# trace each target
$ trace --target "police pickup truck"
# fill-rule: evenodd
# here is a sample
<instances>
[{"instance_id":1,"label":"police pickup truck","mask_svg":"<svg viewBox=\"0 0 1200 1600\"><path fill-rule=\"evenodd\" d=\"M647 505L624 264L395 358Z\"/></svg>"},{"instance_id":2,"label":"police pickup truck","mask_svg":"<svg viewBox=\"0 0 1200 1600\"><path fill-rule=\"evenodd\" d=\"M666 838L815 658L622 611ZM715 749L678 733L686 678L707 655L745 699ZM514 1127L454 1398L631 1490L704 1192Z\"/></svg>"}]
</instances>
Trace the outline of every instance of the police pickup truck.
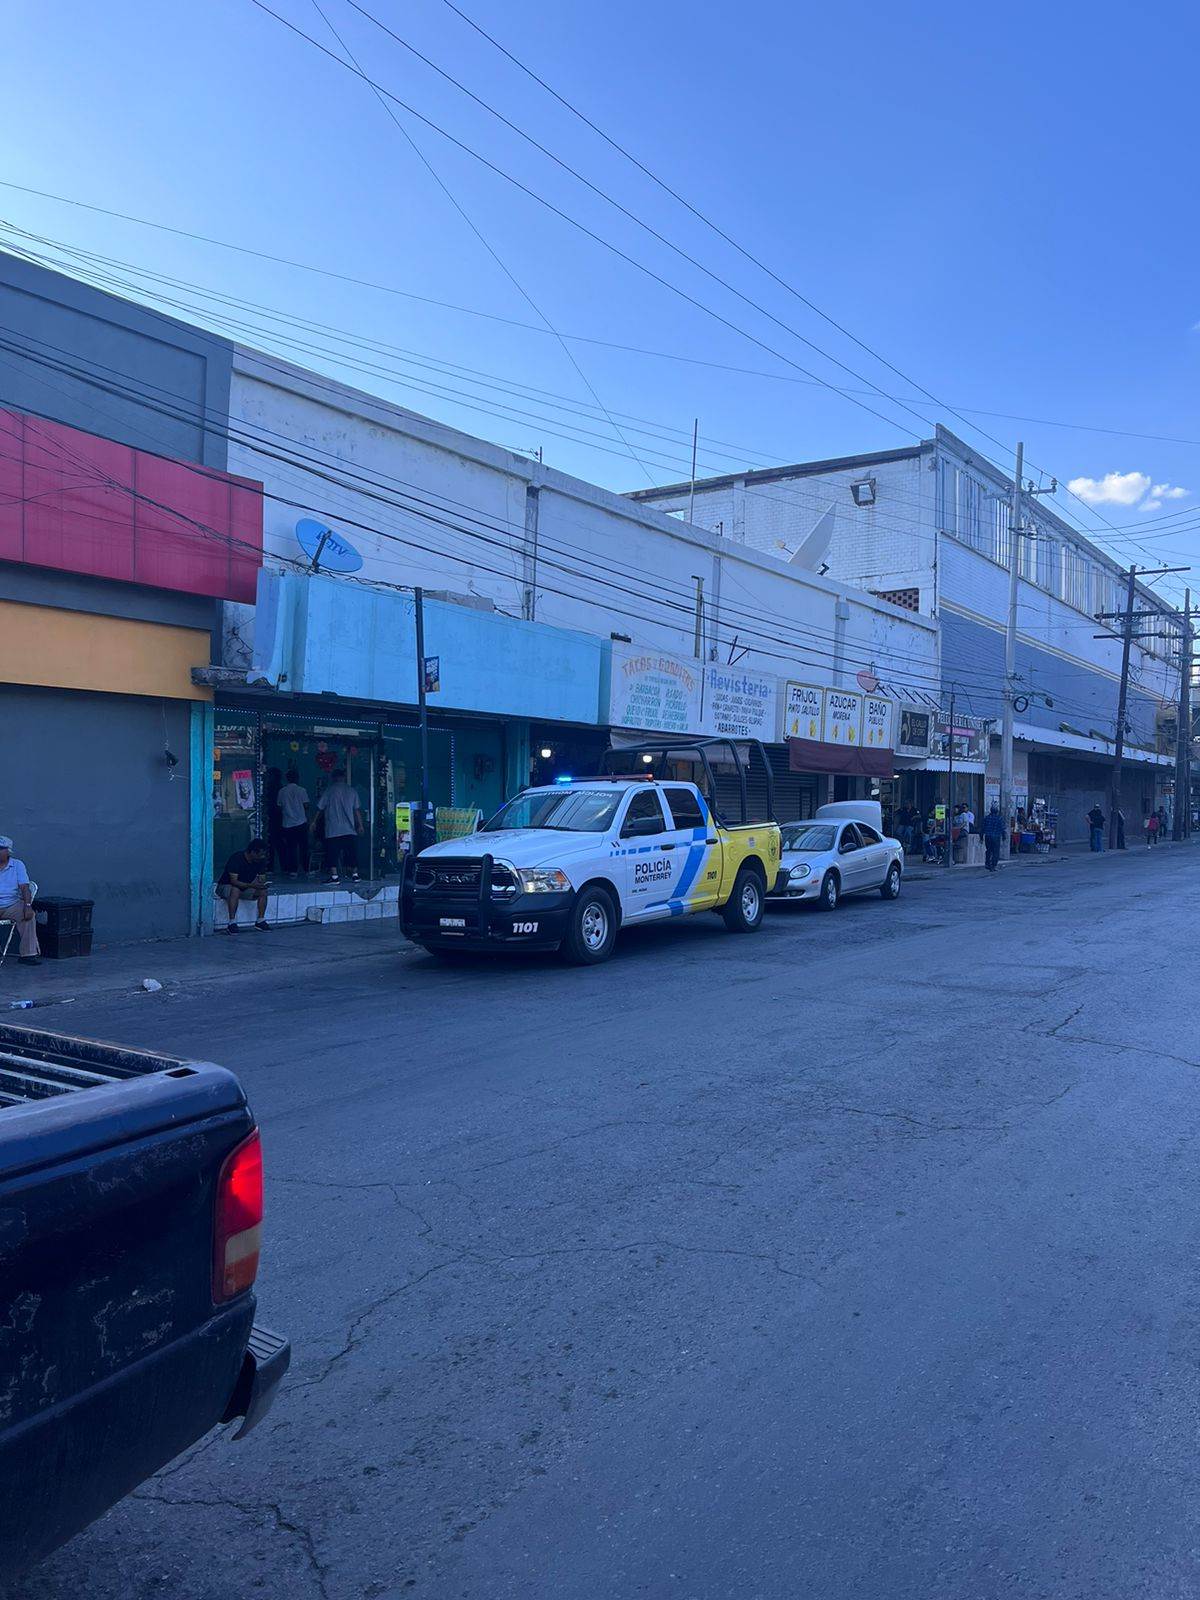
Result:
<instances>
[{"instance_id":1,"label":"police pickup truck","mask_svg":"<svg viewBox=\"0 0 1200 1600\"><path fill-rule=\"evenodd\" d=\"M755 805L746 779L751 757L730 741L708 740L686 743L662 741L607 752L605 766L624 766L625 771L523 790L473 835L430 846L409 865L401 895L401 925L406 936L432 953L522 948L560 950L571 962L593 965L609 958L620 928L699 912L718 911L730 931L751 932L761 925L768 886L775 883L780 857L780 832L771 817L770 767L760 745L756 754L765 778L754 786L766 799ZM693 770L698 783L675 775L682 770ZM769 820L747 820L755 809Z\"/></svg>"}]
</instances>

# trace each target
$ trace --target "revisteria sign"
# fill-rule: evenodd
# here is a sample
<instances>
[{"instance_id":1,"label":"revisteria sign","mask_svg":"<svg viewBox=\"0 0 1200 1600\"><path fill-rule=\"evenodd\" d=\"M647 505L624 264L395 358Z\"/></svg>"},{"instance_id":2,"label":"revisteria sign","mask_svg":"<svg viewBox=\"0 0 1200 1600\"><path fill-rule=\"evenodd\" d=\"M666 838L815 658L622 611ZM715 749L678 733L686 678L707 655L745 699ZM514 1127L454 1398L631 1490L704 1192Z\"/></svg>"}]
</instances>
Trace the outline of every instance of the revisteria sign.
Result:
<instances>
[{"instance_id":1,"label":"revisteria sign","mask_svg":"<svg viewBox=\"0 0 1200 1600\"><path fill-rule=\"evenodd\" d=\"M744 672L737 668L721 667L714 664L705 669L702 731L712 735L773 740L775 733L777 687L775 679Z\"/></svg>"},{"instance_id":2,"label":"revisteria sign","mask_svg":"<svg viewBox=\"0 0 1200 1600\"><path fill-rule=\"evenodd\" d=\"M825 692L822 741L834 745L854 747L860 746L862 742L863 693L828 688Z\"/></svg>"},{"instance_id":3,"label":"revisteria sign","mask_svg":"<svg viewBox=\"0 0 1200 1600\"><path fill-rule=\"evenodd\" d=\"M617 645L612 645L609 720L613 726L673 733L695 733L701 731L702 663L657 651Z\"/></svg>"},{"instance_id":4,"label":"revisteria sign","mask_svg":"<svg viewBox=\"0 0 1200 1600\"><path fill-rule=\"evenodd\" d=\"M784 738L797 738L813 741L821 741L824 707L824 689L811 685L789 682L786 687Z\"/></svg>"}]
</instances>

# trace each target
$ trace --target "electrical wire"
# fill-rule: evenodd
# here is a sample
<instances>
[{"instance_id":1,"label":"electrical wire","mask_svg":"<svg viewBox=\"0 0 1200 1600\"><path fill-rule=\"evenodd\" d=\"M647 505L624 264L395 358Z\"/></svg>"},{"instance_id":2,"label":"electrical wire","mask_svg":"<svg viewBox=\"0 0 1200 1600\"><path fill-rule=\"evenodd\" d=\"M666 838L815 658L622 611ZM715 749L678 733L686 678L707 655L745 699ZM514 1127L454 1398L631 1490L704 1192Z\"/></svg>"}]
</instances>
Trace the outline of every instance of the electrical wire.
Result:
<instances>
[{"instance_id":1,"label":"electrical wire","mask_svg":"<svg viewBox=\"0 0 1200 1600\"><path fill-rule=\"evenodd\" d=\"M763 638L772 639L776 642L787 643L788 656L780 658L778 652L760 649L759 653L769 656L787 660L794 659L797 653L804 653L816 657L818 661L823 657L830 658L830 652L826 651L814 650L810 644L803 643L799 645L780 640L775 636L763 634ZM690 618L692 613L691 601L687 600L682 602L664 602L671 608ZM383 537L388 537L382 530L354 519L343 518L342 521L350 521L355 525L376 533ZM295 502L283 497L275 495L270 497L280 500L284 503L295 506L300 509L313 510L319 509L300 502ZM597 580L594 573L578 572L578 569L563 567L563 571L575 571L577 575L591 582L602 582L605 580ZM994 694L997 690L997 685L989 680L985 685L979 685L979 692ZM662 626L662 618L648 618L643 614L632 612L626 609L624 615L640 616L640 620L647 620L656 622ZM865 659L843 653L843 659L846 664L852 666L856 659ZM1084 714L1090 716L1096 716L1096 708L1090 706L1081 708ZM922 675L913 674L911 665L905 657L909 677L915 678ZM877 658L883 652L877 651L870 664L874 668L878 663ZM936 685L940 684L940 678L928 677L924 680ZM406 588L408 585L384 585L388 587L395 587ZM577 595L568 595L568 598L585 598ZM552 589L551 592L566 593L566 591ZM588 596L589 603L594 603L594 597ZM468 565L477 566L476 562L468 561ZM403 545L412 541L399 540ZM553 566L560 565L556 563L549 563ZM452 559L463 559L458 556ZM836 660L836 654L831 658ZM645 599L644 593L640 596ZM621 587L615 585L609 587Z\"/></svg>"}]
</instances>

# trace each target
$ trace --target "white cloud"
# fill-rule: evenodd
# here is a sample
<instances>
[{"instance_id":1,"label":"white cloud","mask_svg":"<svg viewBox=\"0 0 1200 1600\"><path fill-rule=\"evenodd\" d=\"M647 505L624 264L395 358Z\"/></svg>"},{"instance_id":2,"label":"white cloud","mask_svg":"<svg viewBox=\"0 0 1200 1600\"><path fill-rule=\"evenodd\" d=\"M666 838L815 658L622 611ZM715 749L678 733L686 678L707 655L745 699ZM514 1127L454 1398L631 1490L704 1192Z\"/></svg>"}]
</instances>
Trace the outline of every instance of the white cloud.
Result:
<instances>
[{"instance_id":1,"label":"white cloud","mask_svg":"<svg viewBox=\"0 0 1200 1600\"><path fill-rule=\"evenodd\" d=\"M1079 477L1069 481L1069 490L1088 504L1109 504L1130 507L1135 506L1151 488L1152 480L1148 475L1137 471L1126 473L1110 472L1099 480L1088 477Z\"/></svg>"},{"instance_id":2,"label":"white cloud","mask_svg":"<svg viewBox=\"0 0 1200 1600\"><path fill-rule=\"evenodd\" d=\"M1134 471L1129 473L1110 472L1102 478L1079 477L1071 480L1068 486L1071 492L1090 505L1111 505L1126 508L1136 508L1140 513L1151 514L1161 510L1167 501L1178 501L1190 496L1191 491L1165 482L1156 484L1146 473Z\"/></svg>"}]
</instances>

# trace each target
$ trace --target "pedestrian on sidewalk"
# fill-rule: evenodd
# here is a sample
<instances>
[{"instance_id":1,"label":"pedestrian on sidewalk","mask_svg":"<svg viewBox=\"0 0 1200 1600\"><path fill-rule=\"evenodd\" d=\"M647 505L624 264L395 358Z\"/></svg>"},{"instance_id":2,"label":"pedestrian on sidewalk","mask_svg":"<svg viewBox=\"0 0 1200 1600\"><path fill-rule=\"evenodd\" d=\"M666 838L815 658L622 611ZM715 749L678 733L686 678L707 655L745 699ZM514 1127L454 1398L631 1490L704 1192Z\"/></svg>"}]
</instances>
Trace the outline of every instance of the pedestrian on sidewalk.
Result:
<instances>
[{"instance_id":1,"label":"pedestrian on sidewalk","mask_svg":"<svg viewBox=\"0 0 1200 1600\"><path fill-rule=\"evenodd\" d=\"M992 873L997 870L1002 841L1004 836L1005 826L997 801L993 801L983 823L983 831L985 846L985 868Z\"/></svg>"},{"instance_id":2,"label":"pedestrian on sidewalk","mask_svg":"<svg viewBox=\"0 0 1200 1600\"><path fill-rule=\"evenodd\" d=\"M1095 852L1103 852L1104 846L1104 831L1106 819L1103 811L1097 802L1092 808L1087 815L1090 831L1090 851Z\"/></svg>"},{"instance_id":3,"label":"pedestrian on sidewalk","mask_svg":"<svg viewBox=\"0 0 1200 1600\"><path fill-rule=\"evenodd\" d=\"M1159 822L1158 837L1160 842L1168 837L1170 830L1170 819L1165 805L1160 805L1157 809L1157 813Z\"/></svg>"},{"instance_id":4,"label":"pedestrian on sidewalk","mask_svg":"<svg viewBox=\"0 0 1200 1600\"><path fill-rule=\"evenodd\" d=\"M285 784L277 792L282 824L282 857L284 869L293 880L303 871L308 871L308 812L309 796L307 790L300 785L298 772L294 768L287 771Z\"/></svg>"},{"instance_id":5,"label":"pedestrian on sidewalk","mask_svg":"<svg viewBox=\"0 0 1200 1600\"><path fill-rule=\"evenodd\" d=\"M339 883L339 866L356 882L359 877L357 862L357 836L364 832L361 804L357 792L346 780L346 769L339 767L333 771L333 781L321 796L317 808L318 814L324 818L325 855L329 883ZM318 819L315 815L310 826L314 831Z\"/></svg>"},{"instance_id":6,"label":"pedestrian on sidewalk","mask_svg":"<svg viewBox=\"0 0 1200 1600\"><path fill-rule=\"evenodd\" d=\"M1160 826L1160 819L1157 811L1150 811L1145 820L1145 828L1147 848L1151 847L1157 842Z\"/></svg>"},{"instance_id":7,"label":"pedestrian on sidewalk","mask_svg":"<svg viewBox=\"0 0 1200 1600\"><path fill-rule=\"evenodd\" d=\"M40 964L41 959L36 930L36 914L33 907L30 880L24 862L12 855L13 840L6 836L0 836L0 920L15 924L20 936L19 962L27 965Z\"/></svg>"},{"instance_id":8,"label":"pedestrian on sidewalk","mask_svg":"<svg viewBox=\"0 0 1200 1600\"><path fill-rule=\"evenodd\" d=\"M913 805L911 809L910 838L909 849L912 854L923 856L925 852L925 833L923 820L919 809Z\"/></svg>"},{"instance_id":9,"label":"pedestrian on sidewalk","mask_svg":"<svg viewBox=\"0 0 1200 1600\"><path fill-rule=\"evenodd\" d=\"M229 857L218 882L217 893L228 905L227 934L238 934L237 911L242 898L255 898L257 913L256 928L261 931L271 931L266 918L269 888L266 874L268 847L260 837L249 841L244 851L236 852Z\"/></svg>"}]
</instances>

